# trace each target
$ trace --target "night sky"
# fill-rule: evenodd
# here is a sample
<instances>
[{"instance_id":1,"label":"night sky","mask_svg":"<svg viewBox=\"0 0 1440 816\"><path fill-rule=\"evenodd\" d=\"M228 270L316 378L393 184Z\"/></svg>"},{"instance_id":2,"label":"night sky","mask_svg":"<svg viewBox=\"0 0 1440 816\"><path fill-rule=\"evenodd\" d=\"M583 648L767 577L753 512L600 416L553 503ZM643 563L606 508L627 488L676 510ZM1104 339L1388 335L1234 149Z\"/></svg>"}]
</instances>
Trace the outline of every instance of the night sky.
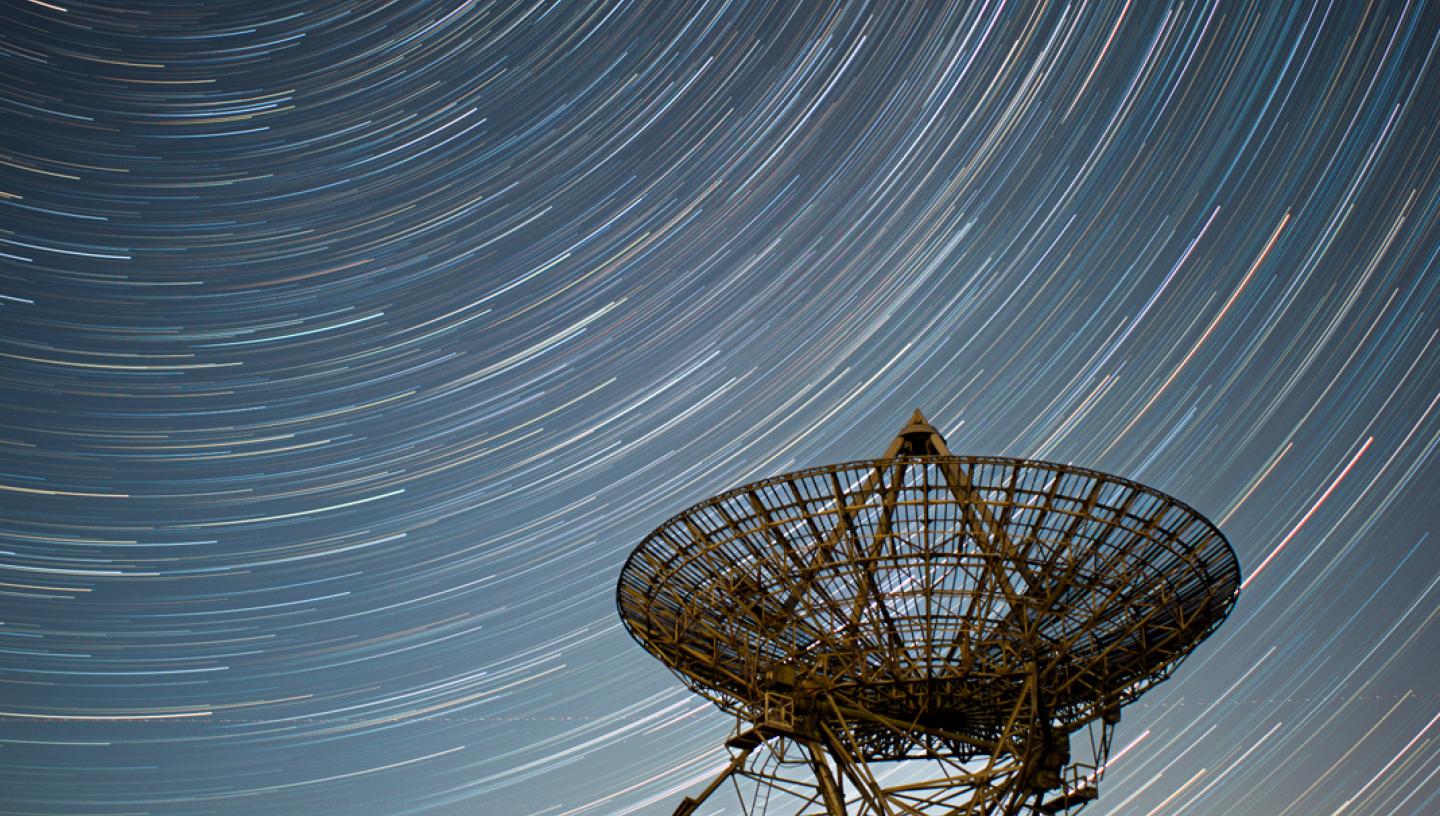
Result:
<instances>
[{"instance_id":1,"label":"night sky","mask_svg":"<svg viewBox=\"0 0 1440 816\"><path fill-rule=\"evenodd\" d=\"M721 767L730 719L686 690L622 631L613 601L620 564L646 533L678 510L738 483L796 468L878 455L917 406L958 452L1055 460L1116 473L1180 497L1221 525L1240 558L1246 586L1228 622L1165 683L1125 710L1095 816L1435 815L1440 805L1440 4L1432 2L1114 3L571 3L6 0L0 25L0 812L7 814L665 814ZM717 794L702 814L737 814L735 800Z\"/></svg>"}]
</instances>

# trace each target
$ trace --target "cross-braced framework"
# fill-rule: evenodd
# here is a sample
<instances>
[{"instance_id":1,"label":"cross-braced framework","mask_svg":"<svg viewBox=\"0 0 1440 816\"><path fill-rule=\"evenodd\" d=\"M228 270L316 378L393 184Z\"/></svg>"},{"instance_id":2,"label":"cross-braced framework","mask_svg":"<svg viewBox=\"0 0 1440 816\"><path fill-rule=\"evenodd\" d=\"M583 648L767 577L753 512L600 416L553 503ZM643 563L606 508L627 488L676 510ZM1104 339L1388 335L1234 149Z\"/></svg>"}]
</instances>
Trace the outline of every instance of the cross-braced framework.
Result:
<instances>
[{"instance_id":1,"label":"cross-braced framework","mask_svg":"<svg viewBox=\"0 0 1440 816\"><path fill-rule=\"evenodd\" d=\"M1182 658L1223 621L1239 592L1240 572L1234 554L1218 529L1193 509L1143 485L1094 471L1032 460L954 456L918 410L881 458L798 471L737 488L688 509L665 522L637 547L621 572L617 599L622 620L637 641L697 692L737 716L737 730L726 743L733 759L701 793L683 800L674 813L685 816L723 785L735 788L745 813L911 816L1069 813L1095 798L1120 708L1171 674Z\"/></svg>"}]
</instances>

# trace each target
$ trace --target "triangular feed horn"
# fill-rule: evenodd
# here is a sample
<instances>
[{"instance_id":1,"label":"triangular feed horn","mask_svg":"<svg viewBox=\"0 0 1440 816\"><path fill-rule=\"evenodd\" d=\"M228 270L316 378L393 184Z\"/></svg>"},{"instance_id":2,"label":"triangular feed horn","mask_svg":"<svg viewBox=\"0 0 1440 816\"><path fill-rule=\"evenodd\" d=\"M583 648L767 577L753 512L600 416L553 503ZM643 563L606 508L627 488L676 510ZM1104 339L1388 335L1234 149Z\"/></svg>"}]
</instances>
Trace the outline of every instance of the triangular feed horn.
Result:
<instances>
[{"instance_id":1,"label":"triangular feed horn","mask_svg":"<svg viewBox=\"0 0 1440 816\"><path fill-rule=\"evenodd\" d=\"M951 454L943 437L928 421L917 407L906 425L900 431L882 458L891 459L900 456L950 456Z\"/></svg>"}]
</instances>

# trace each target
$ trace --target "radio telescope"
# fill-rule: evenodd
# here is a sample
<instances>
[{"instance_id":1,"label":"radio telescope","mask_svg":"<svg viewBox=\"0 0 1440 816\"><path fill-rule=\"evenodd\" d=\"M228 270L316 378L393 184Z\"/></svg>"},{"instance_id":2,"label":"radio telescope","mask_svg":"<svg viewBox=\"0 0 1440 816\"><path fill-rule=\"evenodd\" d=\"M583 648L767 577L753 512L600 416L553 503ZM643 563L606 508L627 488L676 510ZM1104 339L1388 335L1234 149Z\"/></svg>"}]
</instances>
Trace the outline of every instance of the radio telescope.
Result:
<instances>
[{"instance_id":1,"label":"radio telescope","mask_svg":"<svg viewBox=\"0 0 1440 816\"><path fill-rule=\"evenodd\" d=\"M704 789L682 800L674 815L688 816L722 786L734 787L742 813L890 816L986 816L1072 813L1095 798L1121 708L1172 673L1181 660L1225 619L1240 589L1239 563L1214 524L1177 500L1126 479L1059 464L1008 458L955 456L918 410L881 458L796 471L736 488L689 508L663 523L636 548L621 571L617 595L620 617L634 638L693 690L738 718L727 745L732 760Z\"/></svg>"}]
</instances>

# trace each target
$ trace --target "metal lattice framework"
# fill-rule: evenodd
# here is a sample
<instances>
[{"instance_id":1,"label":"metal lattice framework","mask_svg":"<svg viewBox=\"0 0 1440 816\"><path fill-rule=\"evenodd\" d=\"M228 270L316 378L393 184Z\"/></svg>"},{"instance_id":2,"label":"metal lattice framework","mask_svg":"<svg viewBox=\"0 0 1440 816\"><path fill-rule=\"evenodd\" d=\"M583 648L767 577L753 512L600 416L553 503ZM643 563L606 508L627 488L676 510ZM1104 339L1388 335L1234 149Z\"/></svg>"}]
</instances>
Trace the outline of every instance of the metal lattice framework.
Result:
<instances>
[{"instance_id":1,"label":"metal lattice framework","mask_svg":"<svg viewBox=\"0 0 1440 816\"><path fill-rule=\"evenodd\" d=\"M1171 673L1187 653L1222 622L1238 594L1241 576L1234 554L1218 529L1193 509L1143 485L1098 472L1038 461L953 455L918 410L882 458L798 471L743 486L689 508L661 525L635 549L620 574L619 615L636 640L697 692L738 717L731 762L700 796L683 800L676 815L689 814L727 779L736 785L747 812L938 816L942 814L1029 814L1069 812L1094 798L1120 708ZM1089 733L1089 754L1071 762L1071 735Z\"/></svg>"}]
</instances>

